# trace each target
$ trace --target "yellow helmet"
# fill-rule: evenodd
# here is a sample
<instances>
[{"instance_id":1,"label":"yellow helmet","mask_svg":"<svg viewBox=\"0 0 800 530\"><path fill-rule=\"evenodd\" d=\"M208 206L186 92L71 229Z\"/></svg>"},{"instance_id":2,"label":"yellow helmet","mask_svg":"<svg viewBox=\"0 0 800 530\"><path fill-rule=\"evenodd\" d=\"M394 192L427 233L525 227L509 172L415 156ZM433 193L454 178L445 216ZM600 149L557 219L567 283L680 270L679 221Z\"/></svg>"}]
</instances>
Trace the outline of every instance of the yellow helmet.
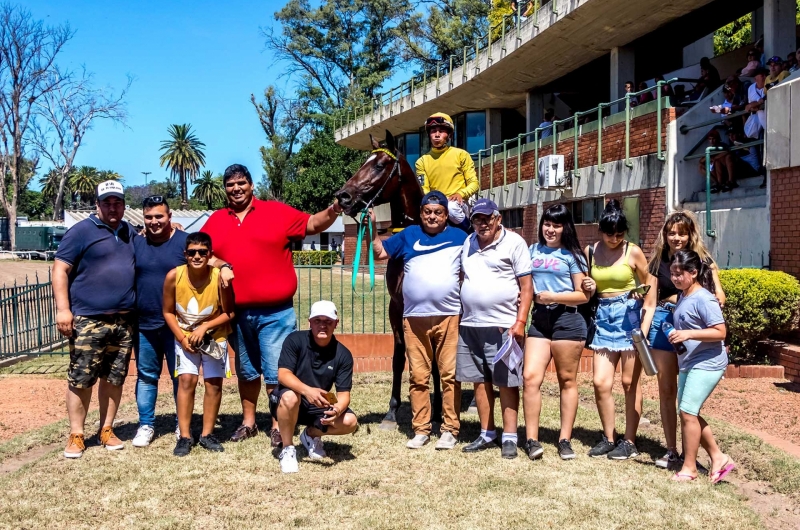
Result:
<instances>
[{"instance_id":1,"label":"yellow helmet","mask_svg":"<svg viewBox=\"0 0 800 530\"><path fill-rule=\"evenodd\" d=\"M442 126L448 128L452 131L454 128L453 122L450 116L444 113L434 113L426 119L425 123L425 127L426 131L433 126Z\"/></svg>"}]
</instances>

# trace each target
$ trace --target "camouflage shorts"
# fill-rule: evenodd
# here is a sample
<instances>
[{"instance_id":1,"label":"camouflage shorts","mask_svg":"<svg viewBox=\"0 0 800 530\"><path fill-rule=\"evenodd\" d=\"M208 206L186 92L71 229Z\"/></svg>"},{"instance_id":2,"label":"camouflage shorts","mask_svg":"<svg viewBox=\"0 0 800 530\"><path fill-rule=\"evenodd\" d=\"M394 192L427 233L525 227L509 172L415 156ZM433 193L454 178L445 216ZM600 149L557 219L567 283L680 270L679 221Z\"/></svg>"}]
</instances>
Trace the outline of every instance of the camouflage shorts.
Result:
<instances>
[{"instance_id":1,"label":"camouflage shorts","mask_svg":"<svg viewBox=\"0 0 800 530\"><path fill-rule=\"evenodd\" d=\"M74 319L74 332L69 341L70 357L68 376L69 385L75 388L91 388L100 377L116 386L122 385L127 374L132 348L133 329L128 315L114 314L86 317L77 315Z\"/></svg>"}]
</instances>

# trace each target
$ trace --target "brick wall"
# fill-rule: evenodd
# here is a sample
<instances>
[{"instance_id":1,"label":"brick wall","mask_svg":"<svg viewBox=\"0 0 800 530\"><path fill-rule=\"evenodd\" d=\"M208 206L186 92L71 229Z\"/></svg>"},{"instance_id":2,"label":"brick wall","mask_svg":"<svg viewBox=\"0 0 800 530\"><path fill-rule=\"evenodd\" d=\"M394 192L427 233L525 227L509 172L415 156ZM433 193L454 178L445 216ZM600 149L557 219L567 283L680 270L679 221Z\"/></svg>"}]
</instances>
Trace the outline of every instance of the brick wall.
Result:
<instances>
[{"instance_id":1,"label":"brick wall","mask_svg":"<svg viewBox=\"0 0 800 530\"><path fill-rule=\"evenodd\" d=\"M357 224L346 224L344 235L344 260L343 264L349 265L353 265L357 242ZM368 253L372 251L370 241L362 241L361 261L362 265L368 263ZM385 240L393 234L389 231L379 234L381 240ZM375 260L375 265L385 265L387 260ZM389 225L389 222L378 225L380 230L384 228L382 224ZM366 238L370 237L368 231L364 237Z\"/></svg>"},{"instance_id":2,"label":"brick wall","mask_svg":"<svg viewBox=\"0 0 800 530\"><path fill-rule=\"evenodd\" d=\"M657 153L657 138L656 134L657 120L656 112L631 120L630 137L630 157L637 157ZM625 159L625 122L602 128L602 158L603 162ZM578 168L589 167L597 164L597 130L578 136ZM492 182L490 182L490 168L488 164L484 164L481 170L480 186L483 190L503 184L503 159L494 163ZM574 137L558 141L556 152L565 156L565 171L572 170L574 165ZM534 151L528 151L522 155L521 180L530 180L535 177L534 158ZM670 108L662 110L662 148L666 147L666 136L667 124L676 119L676 109ZM517 170L517 157L510 157L507 161L507 174L509 179L516 182ZM552 154L552 143L545 139L538 152L539 157Z\"/></svg>"},{"instance_id":3,"label":"brick wall","mask_svg":"<svg viewBox=\"0 0 800 530\"><path fill-rule=\"evenodd\" d=\"M772 345L767 346L767 352L770 359L784 368L784 377L789 380L800 383L800 347L788 344L782 346Z\"/></svg>"},{"instance_id":4,"label":"brick wall","mask_svg":"<svg viewBox=\"0 0 800 530\"><path fill-rule=\"evenodd\" d=\"M770 246L770 265L773 270L781 270L800 278L800 210L798 206L800 202L800 167L770 170L771 187Z\"/></svg>"}]
</instances>

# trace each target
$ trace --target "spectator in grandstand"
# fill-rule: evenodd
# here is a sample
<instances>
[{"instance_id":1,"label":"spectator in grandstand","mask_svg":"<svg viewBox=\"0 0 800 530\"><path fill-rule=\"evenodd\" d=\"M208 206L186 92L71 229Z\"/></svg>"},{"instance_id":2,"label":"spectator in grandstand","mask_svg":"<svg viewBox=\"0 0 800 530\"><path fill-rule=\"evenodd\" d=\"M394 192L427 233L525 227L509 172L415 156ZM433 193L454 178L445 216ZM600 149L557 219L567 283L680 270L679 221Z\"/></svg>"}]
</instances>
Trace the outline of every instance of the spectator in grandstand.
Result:
<instances>
[{"instance_id":1,"label":"spectator in grandstand","mask_svg":"<svg viewBox=\"0 0 800 530\"><path fill-rule=\"evenodd\" d=\"M640 284L648 284L650 280L645 255L638 246L625 240L628 224L626 217L618 201L613 199L607 203L599 223L601 242L586 247L585 251L590 275L583 280L582 289L588 293L598 292L599 304L595 318L595 332L590 347L594 351L593 364L595 397L603 429L601 441L588 452L591 457L605 457L615 460L625 460L639 455L635 439L641 415L640 384L641 366L631 338L631 331L639 326L646 337L649 330L649 318L642 322L641 313L643 308L646 316L652 315L655 305L655 292L647 293L643 306L641 296L631 292ZM616 368L621 363L622 384L625 396L625 435L616 441L615 418L615 403L612 391Z\"/></svg>"},{"instance_id":2,"label":"spectator in grandstand","mask_svg":"<svg viewBox=\"0 0 800 530\"><path fill-rule=\"evenodd\" d=\"M745 132L747 136L754 139L759 137L765 126L766 122L766 114L764 108L764 104L766 100L766 80L769 73L768 69L761 67L755 71L754 76L755 81L748 89L748 104L744 109L752 113L745 125ZM755 125L748 130L748 123L754 123ZM750 120L757 120L752 122Z\"/></svg>"},{"instance_id":3,"label":"spectator in grandstand","mask_svg":"<svg viewBox=\"0 0 800 530\"><path fill-rule=\"evenodd\" d=\"M732 150L731 154L736 157L752 169L754 173L750 176L763 173L764 169L760 161L758 150L754 145L748 148ZM729 127L727 132L729 141L732 147L740 146L751 141L744 136L741 128L735 127ZM746 167L741 166L741 178L747 178L750 173Z\"/></svg>"},{"instance_id":4,"label":"spectator in grandstand","mask_svg":"<svg viewBox=\"0 0 800 530\"><path fill-rule=\"evenodd\" d=\"M56 253L52 274L53 291L56 305L56 325L59 332L69 339L70 357L66 403L70 426L69 439L63 455L67 458L80 458L85 450L84 433L85 421L95 383L100 380L98 394L100 412L98 442L108 450L120 450L124 448L123 442L114 434L112 427L119 406L132 348L135 304L134 229L123 217L125 210L124 189L118 181L104 181L96 187L96 212L73 226L65 234Z\"/></svg>"},{"instance_id":5,"label":"spectator in grandstand","mask_svg":"<svg viewBox=\"0 0 800 530\"><path fill-rule=\"evenodd\" d=\"M713 91L720 86L721 82L720 76L718 70L710 62L709 57L702 57L700 63L700 77L697 84L695 86L690 99L698 99L703 97Z\"/></svg>"},{"instance_id":6,"label":"spectator in grandstand","mask_svg":"<svg viewBox=\"0 0 800 530\"><path fill-rule=\"evenodd\" d=\"M523 400L524 404L526 439L525 449L530 459L540 458L544 451L538 437L542 399L541 388L549 362L553 359L560 389L561 419L557 448L560 458L564 460L575 459L575 454L570 442L578 406L577 375L587 332L586 322L576 307L588 301L587 293L582 290L582 283L588 271L586 260L582 253L571 214L568 208L559 203L548 207L544 212L539 224L538 241L530 247L536 296L535 303L525 349Z\"/></svg>"},{"instance_id":7,"label":"spectator in grandstand","mask_svg":"<svg viewBox=\"0 0 800 530\"><path fill-rule=\"evenodd\" d=\"M448 224L447 198L441 191L430 191L423 198L421 204L421 224L408 227L384 241L380 239L377 229L373 230L372 250L377 259L401 259L404 265L403 296L404 300L403 317L406 353L410 369L410 397L414 438L407 443L409 449L419 449L429 442L431 431L431 408L429 390L432 363L437 362L441 380L443 417L442 432L435 449L452 449L456 444L460 426L459 416L461 387L456 380L456 358L460 309L459 288L462 248L467 237L465 232ZM373 225L375 221L374 211L370 215Z\"/></svg>"},{"instance_id":8,"label":"spectator in grandstand","mask_svg":"<svg viewBox=\"0 0 800 530\"><path fill-rule=\"evenodd\" d=\"M791 66L789 70L790 74L791 74L800 69L800 48L795 52L789 54L789 59Z\"/></svg>"},{"instance_id":9,"label":"spectator in grandstand","mask_svg":"<svg viewBox=\"0 0 800 530\"><path fill-rule=\"evenodd\" d=\"M295 427L298 423L306 427L301 433L299 438L311 459L321 459L327 456L322 443L322 436L350 434L356 430L358 423L354 412L349 408L353 374L353 358L351 352L337 340L334 333L339 321L336 307L332 301L318 301L312 305L309 316L310 330L296 331L289 335L282 344L278 372L279 385L270 395L270 410L272 415L278 418L283 444L283 448L279 456L281 471L285 473L298 472L296 452L293 442ZM335 384L336 394L331 392Z\"/></svg>"},{"instance_id":10,"label":"spectator in grandstand","mask_svg":"<svg viewBox=\"0 0 800 530\"><path fill-rule=\"evenodd\" d=\"M670 262L675 253L681 250L694 250L710 268L713 276L714 292L721 306L725 304L725 297L718 275L718 269L703 242L697 219L691 211L677 211L668 216L656 240L655 247L648 264L651 277L651 290L658 292L656 298L658 302L653 315L648 340L650 344L652 355L658 369L657 375L661 418L667 446L667 453L655 462L655 466L666 469L675 469L680 465L681 457L677 448L676 433L677 423L676 408L678 373L678 356L661 327L664 321L674 325L673 314L680 290L676 288L671 279Z\"/></svg>"},{"instance_id":11,"label":"spectator in grandstand","mask_svg":"<svg viewBox=\"0 0 800 530\"><path fill-rule=\"evenodd\" d=\"M783 69L783 60L778 56L774 56L768 60L767 65L769 68L770 74L766 77L765 84L768 89L784 80L785 78L789 76L789 72Z\"/></svg>"},{"instance_id":12,"label":"spectator in grandstand","mask_svg":"<svg viewBox=\"0 0 800 530\"><path fill-rule=\"evenodd\" d=\"M504 228L498 207L491 199L480 198L470 213L474 231L466 240L462 248L461 265L463 280L460 293L463 313L460 323L456 364L456 379L460 382L473 382L481 431L477 439L463 448L464 452L470 453L501 445L501 457L516 458L518 453L517 426L519 402L519 388L523 385L521 365L512 369L503 361L494 364L494 357L510 336L521 343L524 339L527 317L533 299L532 264L526 243L521 236ZM502 423L502 436L498 441L494 419L494 385L499 387Z\"/></svg>"},{"instance_id":13,"label":"spectator in grandstand","mask_svg":"<svg viewBox=\"0 0 800 530\"><path fill-rule=\"evenodd\" d=\"M634 93L634 85L633 81L626 81L624 85L624 91L625 95ZM639 103L639 98L636 96L630 96L630 106L633 107L637 106Z\"/></svg>"},{"instance_id":14,"label":"spectator in grandstand","mask_svg":"<svg viewBox=\"0 0 800 530\"><path fill-rule=\"evenodd\" d=\"M784 64L784 70L791 74L797 70L798 61L797 60L797 56L796 52L792 51L787 56L787 58Z\"/></svg>"},{"instance_id":15,"label":"spectator in grandstand","mask_svg":"<svg viewBox=\"0 0 800 530\"><path fill-rule=\"evenodd\" d=\"M643 104L652 101L654 101L654 97L652 92L644 92L638 96L638 104ZM648 86L646 82L643 81L639 83L638 91L647 90Z\"/></svg>"},{"instance_id":16,"label":"spectator in grandstand","mask_svg":"<svg viewBox=\"0 0 800 530\"><path fill-rule=\"evenodd\" d=\"M667 97L673 95L673 91L671 85L667 84L663 84L661 89L661 93L662 97ZM654 78L654 86L658 86L657 85L659 81L666 81L662 75L659 75ZM657 96L657 91L653 90L651 93L654 100Z\"/></svg>"},{"instance_id":17,"label":"spectator in grandstand","mask_svg":"<svg viewBox=\"0 0 800 530\"><path fill-rule=\"evenodd\" d=\"M468 208L467 201L480 190L473 161L469 153L462 149L450 145L454 131L453 121L448 114L436 113L426 118L425 127L432 149L415 162L415 171L425 194L431 191L441 191L448 199L448 217L451 223L465 230L469 230Z\"/></svg>"},{"instance_id":18,"label":"spectator in grandstand","mask_svg":"<svg viewBox=\"0 0 800 530\"><path fill-rule=\"evenodd\" d=\"M163 291L164 281L169 271L186 263L185 248L187 233L176 229L172 224L172 211L163 196L151 196L144 199L142 206L145 226L145 237L134 237L138 331L135 342L137 374L136 387L136 398L140 425L132 442L133 447L147 447L154 438L155 410L159 380L165 360L173 388L173 397L177 399L178 382L175 376L175 343L173 334L163 317Z\"/></svg>"},{"instance_id":19,"label":"spectator in grandstand","mask_svg":"<svg viewBox=\"0 0 800 530\"><path fill-rule=\"evenodd\" d=\"M764 39L763 34L754 45L755 51L756 49L757 58L761 67L766 67L766 58L764 48Z\"/></svg>"},{"instance_id":20,"label":"spectator in grandstand","mask_svg":"<svg viewBox=\"0 0 800 530\"><path fill-rule=\"evenodd\" d=\"M710 177L712 182L711 193L727 192L739 186L736 180L753 176L752 168L743 162L738 156L734 155L728 150L729 146L723 142L717 129L712 129L707 136L709 147L715 147L725 149L717 154L712 154L710 165ZM706 173L706 160L703 156L699 161L698 168L704 180Z\"/></svg>"},{"instance_id":21,"label":"spectator in grandstand","mask_svg":"<svg viewBox=\"0 0 800 530\"><path fill-rule=\"evenodd\" d=\"M748 52L747 59L747 63L745 67L741 70L741 75L745 77L751 77L755 74L756 69L762 66L758 58L758 54L757 50L753 49Z\"/></svg>"},{"instance_id":22,"label":"spectator in grandstand","mask_svg":"<svg viewBox=\"0 0 800 530\"><path fill-rule=\"evenodd\" d=\"M555 112L553 108L549 108L545 110L544 117L544 121L539 124L538 128L542 129L539 135L540 138L545 138L549 137L553 135L554 131L553 121L556 119Z\"/></svg>"},{"instance_id":23,"label":"spectator in grandstand","mask_svg":"<svg viewBox=\"0 0 800 530\"><path fill-rule=\"evenodd\" d=\"M301 212L277 201L261 201L253 197L254 185L249 171L244 165L234 164L225 169L223 179L228 206L213 213L201 230L213 238L215 256L210 262L216 267L221 259L231 265L222 265L220 276L224 287L236 276L234 288L237 314L231 341L236 355L237 382L242 403L243 421L230 440L238 442L257 435L256 410L261 387L260 381L263 374L267 391L274 389L278 382L278 361L281 346L286 336L296 329L296 315L291 301L298 285L292 259L291 243L302 240L305 236L320 233L332 225L342 211L336 202L326 209L313 215ZM280 447L282 443L277 421L273 416L270 434L272 447Z\"/></svg>"}]
</instances>

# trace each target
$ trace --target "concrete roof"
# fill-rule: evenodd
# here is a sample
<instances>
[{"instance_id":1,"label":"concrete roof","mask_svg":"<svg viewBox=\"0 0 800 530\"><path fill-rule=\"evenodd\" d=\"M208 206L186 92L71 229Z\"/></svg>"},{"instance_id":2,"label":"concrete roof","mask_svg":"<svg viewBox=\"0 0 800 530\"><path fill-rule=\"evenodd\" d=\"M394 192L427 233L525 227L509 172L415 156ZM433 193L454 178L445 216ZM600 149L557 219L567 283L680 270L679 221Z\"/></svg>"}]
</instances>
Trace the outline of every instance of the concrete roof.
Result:
<instances>
[{"instance_id":1,"label":"concrete roof","mask_svg":"<svg viewBox=\"0 0 800 530\"><path fill-rule=\"evenodd\" d=\"M414 90L413 98L409 95L366 116L359 116L357 122L334 132L338 144L357 149L369 149L369 133L383 139L385 128L394 133L411 132L419 129L427 116L435 112L445 112L452 115L465 111L492 108L519 108L525 105L527 91L545 85L610 52L611 48L626 45L664 25L708 4L713 0L555 0L557 13L553 15L552 2L545 5L522 25L518 40L516 31L507 32L505 41L498 40L492 46L491 53L485 49L463 67L454 68L451 87L448 75L440 77L437 88L436 80Z\"/></svg>"}]
</instances>

